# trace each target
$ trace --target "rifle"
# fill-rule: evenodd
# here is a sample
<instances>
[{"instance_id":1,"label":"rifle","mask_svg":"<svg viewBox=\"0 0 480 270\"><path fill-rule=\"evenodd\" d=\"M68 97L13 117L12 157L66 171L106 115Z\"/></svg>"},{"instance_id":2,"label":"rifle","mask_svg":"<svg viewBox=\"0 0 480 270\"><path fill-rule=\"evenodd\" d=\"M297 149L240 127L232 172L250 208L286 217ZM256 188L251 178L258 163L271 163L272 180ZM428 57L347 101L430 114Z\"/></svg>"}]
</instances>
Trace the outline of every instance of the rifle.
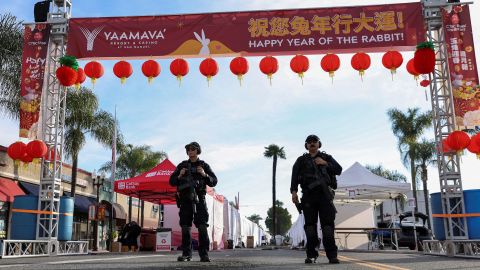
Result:
<instances>
[{"instance_id":1,"label":"rifle","mask_svg":"<svg viewBox=\"0 0 480 270\"><path fill-rule=\"evenodd\" d=\"M178 203L180 198L180 193L184 193L186 189L190 189L188 191L189 198L187 199L192 202L193 210L194 215L196 212L196 205L199 201L198 195L196 191L196 187L199 185L198 181L194 180L192 174L192 169L196 169L192 167L190 163L188 163L187 168L187 172L186 179L185 183L182 184L177 186L177 206L180 207L180 203Z\"/></svg>"}]
</instances>

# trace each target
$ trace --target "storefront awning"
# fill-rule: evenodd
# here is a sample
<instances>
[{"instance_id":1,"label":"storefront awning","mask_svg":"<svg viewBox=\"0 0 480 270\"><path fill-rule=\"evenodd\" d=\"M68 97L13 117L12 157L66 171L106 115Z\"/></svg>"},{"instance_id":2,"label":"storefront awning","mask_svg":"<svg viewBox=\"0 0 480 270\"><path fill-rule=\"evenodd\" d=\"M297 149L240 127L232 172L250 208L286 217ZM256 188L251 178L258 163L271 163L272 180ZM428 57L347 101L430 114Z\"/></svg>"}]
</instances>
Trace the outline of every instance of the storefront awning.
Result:
<instances>
[{"instance_id":1,"label":"storefront awning","mask_svg":"<svg viewBox=\"0 0 480 270\"><path fill-rule=\"evenodd\" d=\"M25 182L19 182L20 185L25 192L26 194L31 195L38 196L39 192L39 185Z\"/></svg>"},{"instance_id":2,"label":"storefront awning","mask_svg":"<svg viewBox=\"0 0 480 270\"><path fill-rule=\"evenodd\" d=\"M4 178L0 178L0 201L7 202L13 202L14 200L14 196L19 195L25 195L25 194L15 182L11 180Z\"/></svg>"},{"instance_id":3,"label":"storefront awning","mask_svg":"<svg viewBox=\"0 0 480 270\"><path fill-rule=\"evenodd\" d=\"M88 213L88 209L90 205L92 205L96 204L96 198L89 197L76 194L78 195L75 195L74 209L74 213ZM71 193L66 191L64 191L64 196L70 196Z\"/></svg>"},{"instance_id":4,"label":"storefront awning","mask_svg":"<svg viewBox=\"0 0 480 270\"><path fill-rule=\"evenodd\" d=\"M114 216L113 217L117 219L125 219L126 221L127 215L127 214L124 209L121 205L117 203L113 203Z\"/></svg>"}]
</instances>

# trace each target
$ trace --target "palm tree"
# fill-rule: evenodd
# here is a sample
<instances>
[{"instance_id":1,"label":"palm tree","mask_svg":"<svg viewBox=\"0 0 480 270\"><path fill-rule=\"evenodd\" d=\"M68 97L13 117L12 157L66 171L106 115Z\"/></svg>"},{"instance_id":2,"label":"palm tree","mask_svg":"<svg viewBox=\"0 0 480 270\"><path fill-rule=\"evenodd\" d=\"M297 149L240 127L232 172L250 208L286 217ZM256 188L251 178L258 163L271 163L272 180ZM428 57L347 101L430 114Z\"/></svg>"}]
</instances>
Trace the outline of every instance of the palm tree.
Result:
<instances>
[{"instance_id":1,"label":"palm tree","mask_svg":"<svg viewBox=\"0 0 480 270\"><path fill-rule=\"evenodd\" d=\"M384 166L380 164L378 165L366 165L365 168L377 175L382 177L393 181L398 182L406 183L408 181L407 180L406 176L399 172L395 170L390 170L383 167Z\"/></svg>"},{"instance_id":2,"label":"palm tree","mask_svg":"<svg viewBox=\"0 0 480 270\"><path fill-rule=\"evenodd\" d=\"M78 90L68 90L67 94L66 103L65 130L65 138L64 149L67 157L71 158L72 162L72 168L71 197L74 197L76 192L76 182L78 162L79 153L86 142L86 135L88 134L97 141L107 147L111 147L115 125L115 120L111 114L98 108L99 107L97 98L93 92L87 88L82 87ZM118 141L121 136L117 136L117 143Z\"/></svg>"},{"instance_id":3,"label":"palm tree","mask_svg":"<svg viewBox=\"0 0 480 270\"><path fill-rule=\"evenodd\" d=\"M387 113L392 124L392 130L398 141L398 147L401 154L404 166L411 169L412 186L413 194L415 201L415 211L418 211L417 198L416 168L415 165L415 149L411 146L416 143L425 130L432 125L432 119L431 112L420 113L418 108L409 108L406 113L403 112L395 108L391 108Z\"/></svg>"},{"instance_id":4,"label":"palm tree","mask_svg":"<svg viewBox=\"0 0 480 270\"><path fill-rule=\"evenodd\" d=\"M436 164L436 145L434 141L431 141L424 139L419 143L414 144L413 147L415 150L415 161L417 164L417 170L420 169L421 175L421 179L423 183L424 198L425 202L426 214L429 218L430 216L429 201L429 197L427 185L428 175L427 166ZM431 228L430 219L427 220L428 224L428 227Z\"/></svg>"},{"instance_id":5,"label":"palm tree","mask_svg":"<svg viewBox=\"0 0 480 270\"><path fill-rule=\"evenodd\" d=\"M273 156L273 163L272 184L272 204L273 214L272 212L273 224L275 225L276 219L275 203L276 201L276 174L277 160L278 158L285 159L286 159L285 150L284 152L284 147L280 147L274 144L271 144L267 147L265 147L264 157L268 158L272 158ZM274 229L272 233L273 233L273 237L275 237L275 227L274 225L273 227Z\"/></svg>"},{"instance_id":6,"label":"palm tree","mask_svg":"<svg viewBox=\"0 0 480 270\"><path fill-rule=\"evenodd\" d=\"M167 157L166 153L162 151L155 152L151 150L151 147L146 145L138 146L134 146L130 143L119 149L119 155L116 162L116 171L115 173L116 179L125 179L134 177L149 170L153 168ZM110 161L101 166L100 171L110 172L112 163L111 161Z\"/></svg>"},{"instance_id":7,"label":"palm tree","mask_svg":"<svg viewBox=\"0 0 480 270\"><path fill-rule=\"evenodd\" d=\"M247 217L247 219L258 225L259 225L259 221L263 219L264 218L259 217L261 216L257 214L252 214L251 216Z\"/></svg>"},{"instance_id":8,"label":"palm tree","mask_svg":"<svg viewBox=\"0 0 480 270\"><path fill-rule=\"evenodd\" d=\"M133 146L131 143L119 148L119 155L116 161L116 166L115 179L125 179L134 177L153 168L167 157L166 153L162 151L156 152L152 151L150 146L142 145L144 146ZM110 172L112 163L111 161L104 164L100 169L100 171ZM129 204L128 213L129 221L131 221L132 215L132 197L129 197L128 204ZM143 200L141 208L143 214Z\"/></svg>"},{"instance_id":9,"label":"palm tree","mask_svg":"<svg viewBox=\"0 0 480 270\"><path fill-rule=\"evenodd\" d=\"M4 114L11 119L19 119L19 107L21 98L20 93L20 84L23 42L23 33L21 23L16 17L8 13L6 14L0 15L0 113Z\"/></svg>"},{"instance_id":10,"label":"palm tree","mask_svg":"<svg viewBox=\"0 0 480 270\"><path fill-rule=\"evenodd\" d=\"M392 181L406 183L407 181L405 180L407 180L406 176L399 172L395 170L390 170L383 167L384 166L380 164L378 165L367 165L364 167L373 173L384 178ZM398 215L397 200L400 199L401 206L403 206L405 199L404 201L404 196L405 195L401 194L393 199L395 199L395 210ZM380 213L382 222L384 221L383 216L384 218L384 206L382 201L379 206Z\"/></svg>"}]
</instances>

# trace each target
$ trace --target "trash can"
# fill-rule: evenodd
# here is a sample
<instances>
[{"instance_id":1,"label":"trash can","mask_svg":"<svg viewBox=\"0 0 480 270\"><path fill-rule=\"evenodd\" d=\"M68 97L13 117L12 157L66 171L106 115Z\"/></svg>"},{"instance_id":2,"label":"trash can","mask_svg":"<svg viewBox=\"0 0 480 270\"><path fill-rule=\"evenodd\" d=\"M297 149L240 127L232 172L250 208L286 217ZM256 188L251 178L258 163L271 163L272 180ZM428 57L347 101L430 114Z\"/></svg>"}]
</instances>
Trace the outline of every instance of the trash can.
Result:
<instances>
[{"instance_id":1,"label":"trash can","mask_svg":"<svg viewBox=\"0 0 480 270\"><path fill-rule=\"evenodd\" d=\"M275 238L275 244L278 246L282 245L282 238L284 238L280 235L276 235Z\"/></svg>"},{"instance_id":2,"label":"trash can","mask_svg":"<svg viewBox=\"0 0 480 270\"><path fill-rule=\"evenodd\" d=\"M157 228L156 233L156 245L155 250L156 252L163 251L171 251L171 243L172 229L170 228Z\"/></svg>"}]
</instances>

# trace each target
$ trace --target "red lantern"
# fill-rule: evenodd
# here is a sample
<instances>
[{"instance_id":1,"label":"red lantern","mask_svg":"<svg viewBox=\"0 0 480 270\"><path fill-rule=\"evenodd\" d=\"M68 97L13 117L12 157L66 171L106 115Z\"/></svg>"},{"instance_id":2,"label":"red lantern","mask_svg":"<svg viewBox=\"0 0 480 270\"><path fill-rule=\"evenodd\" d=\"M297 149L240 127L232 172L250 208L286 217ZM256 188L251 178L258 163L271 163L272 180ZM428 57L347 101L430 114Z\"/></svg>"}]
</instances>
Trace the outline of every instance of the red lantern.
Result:
<instances>
[{"instance_id":1,"label":"red lantern","mask_svg":"<svg viewBox=\"0 0 480 270\"><path fill-rule=\"evenodd\" d=\"M46 145L43 141L39 140L36 140L29 142L27 145L26 153L31 157L35 159L39 159L43 157L44 157L47 152L48 149Z\"/></svg>"},{"instance_id":2,"label":"red lantern","mask_svg":"<svg viewBox=\"0 0 480 270\"><path fill-rule=\"evenodd\" d=\"M178 59L173 60L170 65L170 70L173 75L176 76L176 77L179 82L179 86L184 75L188 74L189 70L188 62L185 60L180 58L176 58Z\"/></svg>"},{"instance_id":3,"label":"red lantern","mask_svg":"<svg viewBox=\"0 0 480 270\"><path fill-rule=\"evenodd\" d=\"M203 75L207 77L207 80L208 86L211 79L211 77L215 76L218 73L219 69L217 62L213 59L209 57L209 58L204 59L200 64L199 69L202 74Z\"/></svg>"},{"instance_id":4,"label":"red lantern","mask_svg":"<svg viewBox=\"0 0 480 270\"><path fill-rule=\"evenodd\" d=\"M447 142L447 138L446 138L442 140L443 153L454 153L455 151L449 147L448 143Z\"/></svg>"},{"instance_id":5,"label":"red lantern","mask_svg":"<svg viewBox=\"0 0 480 270\"><path fill-rule=\"evenodd\" d=\"M355 70L359 71L362 81L363 80L363 76L366 70L370 67L371 61L370 57L368 54L364 53L357 53L352 57L351 61L351 65Z\"/></svg>"},{"instance_id":6,"label":"red lantern","mask_svg":"<svg viewBox=\"0 0 480 270\"><path fill-rule=\"evenodd\" d=\"M400 67L402 65L403 61L403 56L397 51L388 51L383 55L382 59L382 63L385 68L389 69L392 75L392 79L393 81L393 76L396 72L396 69Z\"/></svg>"},{"instance_id":7,"label":"red lantern","mask_svg":"<svg viewBox=\"0 0 480 270\"><path fill-rule=\"evenodd\" d=\"M447 143L449 147L453 150L457 152L463 151L469 144L471 140L469 135L466 132L462 131L455 131L448 135L447 139Z\"/></svg>"},{"instance_id":8,"label":"red lantern","mask_svg":"<svg viewBox=\"0 0 480 270\"><path fill-rule=\"evenodd\" d=\"M123 84L125 83L127 78L130 77L133 72L133 71L132 67L130 63L125 61L120 61L116 63L113 68L113 71L116 76L121 79L121 84Z\"/></svg>"},{"instance_id":9,"label":"red lantern","mask_svg":"<svg viewBox=\"0 0 480 270\"><path fill-rule=\"evenodd\" d=\"M414 55L414 66L416 71L421 74L428 74L434 71L435 65L435 55L434 46L432 42L423 42L418 45Z\"/></svg>"},{"instance_id":10,"label":"red lantern","mask_svg":"<svg viewBox=\"0 0 480 270\"><path fill-rule=\"evenodd\" d=\"M420 73L417 73L419 72L415 70L414 61L414 59L410 59L407 63L407 67L406 65L407 70L410 74L414 76L414 80L417 81L419 77Z\"/></svg>"},{"instance_id":11,"label":"red lantern","mask_svg":"<svg viewBox=\"0 0 480 270\"><path fill-rule=\"evenodd\" d=\"M468 151L474 154L476 154L478 160L479 158L480 160L480 132L472 137L470 142L467 148Z\"/></svg>"},{"instance_id":12,"label":"red lantern","mask_svg":"<svg viewBox=\"0 0 480 270\"><path fill-rule=\"evenodd\" d=\"M21 160L25 154L26 152L27 147L25 143L19 141L12 144L8 147L7 152L8 156L13 160L14 160L15 164L18 164Z\"/></svg>"},{"instance_id":13,"label":"red lantern","mask_svg":"<svg viewBox=\"0 0 480 270\"><path fill-rule=\"evenodd\" d=\"M77 71L77 80L76 78L75 86L77 90L80 89L80 85L85 81L86 77L85 73L83 69L79 67Z\"/></svg>"},{"instance_id":14,"label":"red lantern","mask_svg":"<svg viewBox=\"0 0 480 270\"><path fill-rule=\"evenodd\" d=\"M32 158L28 153L25 153L23 157L22 156L21 161L25 164L23 165L28 166L26 165L34 160L33 156Z\"/></svg>"},{"instance_id":15,"label":"red lantern","mask_svg":"<svg viewBox=\"0 0 480 270\"><path fill-rule=\"evenodd\" d=\"M236 57L230 61L230 69L233 74L237 75L240 85L241 85L241 83L243 76L244 75L248 72L249 68L248 62L246 58L242 57Z\"/></svg>"},{"instance_id":16,"label":"red lantern","mask_svg":"<svg viewBox=\"0 0 480 270\"><path fill-rule=\"evenodd\" d=\"M259 65L260 69L262 73L266 74L270 81L270 86L271 84L272 75L278 71L278 61L275 57L269 56L265 56L267 57L262 58Z\"/></svg>"},{"instance_id":17,"label":"red lantern","mask_svg":"<svg viewBox=\"0 0 480 270\"><path fill-rule=\"evenodd\" d=\"M53 147L48 151L47 149L47 152L43 158L48 161L52 162L54 160L55 150ZM57 153L56 160L59 161L60 159L60 154L58 150L57 152L56 155Z\"/></svg>"},{"instance_id":18,"label":"red lantern","mask_svg":"<svg viewBox=\"0 0 480 270\"><path fill-rule=\"evenodd\" d=\"M297 55L293 57L290 62L290 66L292 70L293 71L298 74L302 81L302 86L303 84L303 80L304 74L309 68L309 61L307 57L303 55Z\"/></svg>"},{"instance_id":19,"label":"red lantern","mask_svg":"<svg viewBox=\"0 0 480 270\"><path fill-rule=\"evenodd\" d=\"M66 66L60 66L56 71L56 76L61 85L67 87L74 85L77 79L77 73L73 68Z\"/></svg>"},{"instance_id":20,"label":"red lantern","mask_svg":"<svg viewBox=\"0 0 480 270\"><path fill-rule=\"evenodd\" d=\"M161 72L161 68L159 64L156 61L152 60L146 60L142 65L142 72L148 79L148 83L151 83L153 79L157 77L160 73Z\"/></svg>"},{"instance_id":21,"label":"red lantern","mask_svg":"<svg viewBox=\"0 0 480 270\"><path fill-rule=\"evenodd\" d=\"M334 72L338 70L340 66L340 61L339 57L335 54L326 54L321 60L321 67L324 71L329 73L329 75L332 79L332 84L333 82Z\"/></svg>"},{"instance_id":22,"label":"red lantern","mask_svg":"<svg viewBox=\"0 0 480 270\"><path fill-rule=\"evenodd\" d=\"M84 68L84 71L87 77L91 78L91 81L93 85L95 84L96 80L102 77L104 73L104 69L102 65L100 63L95 61L90 61L92 62L87 63Z\"/></svg>"},{"instance_id":23,"label":"red lantern","mask_svg":"<svg viewBox=\"0 0 480 270\"><path fill-rule=\"evenodd\" d=\"M430 85L430 81L426 79L425 79L420 82L420 86L424 87L428 87Z\"/></svg>"}]
</instances>

